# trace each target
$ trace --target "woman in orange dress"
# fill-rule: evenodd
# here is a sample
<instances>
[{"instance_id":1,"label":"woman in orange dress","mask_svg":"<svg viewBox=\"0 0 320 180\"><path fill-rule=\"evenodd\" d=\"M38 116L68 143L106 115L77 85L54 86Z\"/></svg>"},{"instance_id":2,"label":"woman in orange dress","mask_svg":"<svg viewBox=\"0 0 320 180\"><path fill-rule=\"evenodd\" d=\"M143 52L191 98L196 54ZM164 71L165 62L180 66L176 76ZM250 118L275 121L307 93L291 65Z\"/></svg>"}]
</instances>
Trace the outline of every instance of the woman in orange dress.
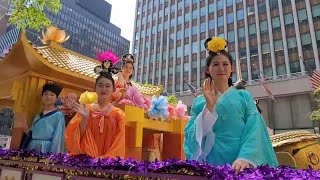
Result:
<instances>
[{"instance_id":1,"label":"woman in orange dress","mask_svg":"<svg viewBox=\"0 0 320 180\"><path fill-rule=\"evenodd\" d=\"M112 64L110 61L103 61L101 66L95 67L95 72L101 74L96 78L95 91L98 97L98 100L92 104L85 105L73 102L72 109L78 113L75 116L69 123L66 129L65 139L66 141L66 145L71 155L86 154L93 157L106 158L106 157L110 158L119 157L124 158L125 152L125 129L124 112L120 109L113 106L110 101L111 95L115 89L115 83L110 72L117 73L118 71Z\"/></svg>"}]
</instances>

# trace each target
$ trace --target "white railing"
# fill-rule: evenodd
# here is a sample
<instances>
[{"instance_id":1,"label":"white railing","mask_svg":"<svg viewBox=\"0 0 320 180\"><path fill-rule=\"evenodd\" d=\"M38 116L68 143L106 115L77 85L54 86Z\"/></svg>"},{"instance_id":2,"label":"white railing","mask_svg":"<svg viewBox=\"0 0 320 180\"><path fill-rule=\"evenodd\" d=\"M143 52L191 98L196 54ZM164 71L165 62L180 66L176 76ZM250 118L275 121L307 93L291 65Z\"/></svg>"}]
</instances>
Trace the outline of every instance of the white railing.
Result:
<instances>
[{"instance_id":1,"label":"white railing","mask_svg":"<svg viewBox=\"0 0 320 180\"><path fill-rule=\"evenodd\" d=\"M2 36L0 38L0 57L3 56L4 56L4 52L12 47L17 41L19 37L20 31L20 29L16 28L15 28L11 30L6 33Z\"/></svg>"}]
</instances>

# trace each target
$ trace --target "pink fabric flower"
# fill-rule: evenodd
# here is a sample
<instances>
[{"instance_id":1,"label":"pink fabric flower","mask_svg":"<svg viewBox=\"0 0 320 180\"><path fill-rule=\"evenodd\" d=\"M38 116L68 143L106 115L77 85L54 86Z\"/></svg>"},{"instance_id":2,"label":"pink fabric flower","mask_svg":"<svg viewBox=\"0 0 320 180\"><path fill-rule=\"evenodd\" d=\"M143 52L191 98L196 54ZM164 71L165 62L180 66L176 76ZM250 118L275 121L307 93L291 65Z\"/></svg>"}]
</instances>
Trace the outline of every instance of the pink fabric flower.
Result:
<instances>
[{"instance_id":1,"label":"pink fabric flower","mask_svg":"<svg viewBox=\"0 0 320 180\"><path fill-rule=\"evenodd\" d=\"M173 106L169 105L168 107L169 117L174 118L174 116L175 108Z\"/></svg>"},{"instance_id":2,"label":"pink fabric flower","mask_svg":"<svg viewBox=\"0 0 320 180\"><path fill-rule=\"evenodd\" d=\"M145 104L145 111L149 111L148 110L150 107L151 103L151 99L145 96L142 98L144 98Z\"/></svg>"},{"instance_id":3,"label":"pink fabric flower","mask_svg":"<svg viewBox=\"0 0 320 180\"><path fill-rule=\"evenodd\" d=\"M117 103L119 104L123 104L128 105L135 106L135 104L132 100L124 98L124 99L121 100Z\"/></svg>"},{"instance_id":4,"label":"pink fabric flower","mask_svg":"<svg viewBox=\"0 0 320 180\"><path fill-rule=\"evenodd\" d=\"M130 99L135 105L136 106L137 106L144 109L146 105L145 106L145 102L144 97L140 93L136 87L132 86L130 86L126 92L125 98L128 99Z\"/></svg>"},{"instance_id":5,"label":"pink fabric flower","mask_svg":"<svg viewBox=\"0 0 320 180\"><path fill-rule=\"evenodd\" d=\"M186 105L181 102L183 101L179 101L177 105L174 109L174 110L172 118L176 120L179 119L189 119L189 116L186 115L187 110L187 106Z\"/></svg>"},{"instance_id":6,"label":"pink fabric flower","mask_svg":"<svg viewBox=\"0 0 320 180\"><path fill-rule=\"evenodd\" d=\"M105 61L103 60L108 60L112 62L114 66L119 60L121 59L117 57L116 54L112 53L112 51L111 50L107 50L107 51L100 53L98 51L97 55L97 59L101 62Z\"/></svg>"}]
</instances>

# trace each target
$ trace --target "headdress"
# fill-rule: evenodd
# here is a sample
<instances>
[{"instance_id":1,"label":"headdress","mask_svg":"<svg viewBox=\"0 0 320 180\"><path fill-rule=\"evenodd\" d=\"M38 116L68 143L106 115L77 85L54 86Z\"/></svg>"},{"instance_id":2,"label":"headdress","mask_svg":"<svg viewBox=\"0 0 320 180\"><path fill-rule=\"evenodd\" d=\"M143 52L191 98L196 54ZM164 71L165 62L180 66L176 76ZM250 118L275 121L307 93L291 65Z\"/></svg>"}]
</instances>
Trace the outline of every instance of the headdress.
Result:
<instances>
[{"instance_id":1,"label":"headdress","mask_svg":"<svg viewBox=\"0 0 320 180\"><path fill-rule=\"evenodd\" d=\"M94 68L94 72L99 75L100 74L103 72L105 73L112 74L117 74L119 71L119 69L113 66L121 59L119 58L109 50L102 53L98 53L97 55L97 59L101 62L101 65L97 66Z\"/></svg>"},{"instance_id":2,"label":"headdress","mask_svg":"<svg viewBox=\"0 0 320 180\"><path fill-rule=\"evenodd\" d=\"M123 64L124 63L133 63L134 65L135 61L133 55L126 53L128 54L124 54L122 57Z\"/></svg>"},{"instance_id":3,"label":"headdress","mask_svg":"<svg viewBox=\"0 0 320 180\"><path fill-rule=\"evenodd\" d=\"M219 37L214 37L206 39L205 43L204 44L205 48L210 52L213 52L218 54L219 56L220 52L220 51L224 50L227 46L228 42L223 38Z\"/></svg>"},{"instance_id":4,"label":"headdress","mask_svg":"<svg viewBox=\"0 0 320 180\"><path fill-rule=\"evenodd\" d=\"M62 87L56 83L54 82L47 82L47 83L43 85L42 94L42 95L47 91L53 92L57 97L58 97L62 90Z\"/></svg>"}]
</instances>

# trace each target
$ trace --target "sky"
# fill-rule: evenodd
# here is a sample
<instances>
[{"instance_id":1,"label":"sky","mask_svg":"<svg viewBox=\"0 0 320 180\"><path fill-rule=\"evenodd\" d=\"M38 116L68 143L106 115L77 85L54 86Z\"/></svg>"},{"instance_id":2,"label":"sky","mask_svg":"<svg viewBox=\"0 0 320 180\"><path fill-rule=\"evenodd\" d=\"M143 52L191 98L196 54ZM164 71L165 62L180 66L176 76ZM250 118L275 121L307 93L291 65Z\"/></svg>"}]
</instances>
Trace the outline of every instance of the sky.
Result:
<instances>
[{"instance_id":1,"label":"sky","mask_svg":"<svg viewBox=\"0 0 320 180\"><path fill-rule=\"evenodd\" d=\"M131 42L133 38L134 22L135 18L135 14L136 0L105 0L112 5L111 18L111 23L121 28L121 36L125 38L130 41L130 53L132 44Z\"/></svg>"}]
</instances>

